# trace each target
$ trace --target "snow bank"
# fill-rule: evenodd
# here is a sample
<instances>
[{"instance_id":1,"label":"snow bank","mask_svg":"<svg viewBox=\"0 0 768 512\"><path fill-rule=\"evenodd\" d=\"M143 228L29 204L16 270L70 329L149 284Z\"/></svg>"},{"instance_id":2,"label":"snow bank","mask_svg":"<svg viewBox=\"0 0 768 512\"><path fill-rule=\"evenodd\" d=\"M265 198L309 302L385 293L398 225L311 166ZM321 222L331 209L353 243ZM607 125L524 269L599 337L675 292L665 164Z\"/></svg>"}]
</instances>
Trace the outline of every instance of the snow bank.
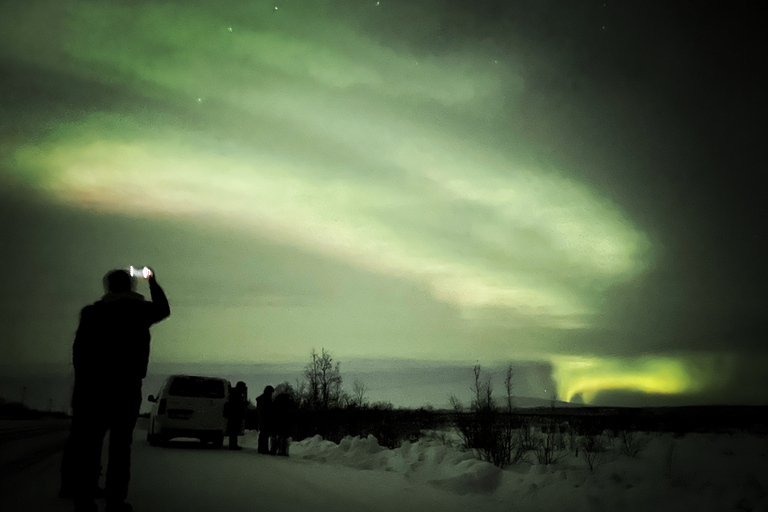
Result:
<instances>
[{"instance_id":1,"label":"snow bank","mask_svg":"<svg viewBox=\"0 0 768 512\"><path fill-rule=\"evenodd\" d=\"M475 459L471 453L458 451L437 441L423 440L414 443L406 442L399 448L391 450L379 445L377 440L373 435L366 438L354 437L346 437L338 444L324 440L319 436L291 444L291 456L300 459L339 464L356 469L385 471L398 473L415 482L426 483L461 494L493 492L501 483L502 471L489 463Z\"/></svg>"},{"instance_id":2,"label":"snow bank","mask_svg":"<svg viewBox=\"0 0 768 512\"><path fill-rule=\"evenodd\" d=\"M505 479L496 494L515 502L521 510L557 510L567 503L569 511L608 511L637 512L652 510L656 512L689 510L719 512L726 510L768 511L768 489L764 471L768 448L765 438L743 434L689 434L678 438L670 434L638 434L644 437L645 447L635 458L620 453L618 439L610 440L606 451L594 472L590 472L584 460L569 453L559 462L548 466L532 463L515 465L505 470Z\"/></svg>"},{"instance_id":3,"label":"snow bank","mask_svg":"<svg viewBox=\"0 0 768 512\"><path fill-rule=\"evenodd\" d=\"M602 456L594 471L590 471L584 459L571 451L564 452L556 463L548 465L538 464L534 453L528 453L527 460L501 470L488 463L475 459L471 453L462 451L453 443L437 439L425 439L393 449L380 446L374 437L347 437L338 444L316 437L291 444L291 458L369 471L382 471L401 475L410 482L430 485L439 489L483 500L483 505L478 504L477 510L495 510L502 504L514 504L517 510L560 510L565 506L572 511L620 511L625 512L695 510L699 511L746 510L768 511L768 478L764 470L768 456L768 440L764 437L745 434L690 434L681 436L642 433L643 449L635 458L624 455L619 448L619 438L607 439L607 450Z\"/></svg>"}]
</instances>

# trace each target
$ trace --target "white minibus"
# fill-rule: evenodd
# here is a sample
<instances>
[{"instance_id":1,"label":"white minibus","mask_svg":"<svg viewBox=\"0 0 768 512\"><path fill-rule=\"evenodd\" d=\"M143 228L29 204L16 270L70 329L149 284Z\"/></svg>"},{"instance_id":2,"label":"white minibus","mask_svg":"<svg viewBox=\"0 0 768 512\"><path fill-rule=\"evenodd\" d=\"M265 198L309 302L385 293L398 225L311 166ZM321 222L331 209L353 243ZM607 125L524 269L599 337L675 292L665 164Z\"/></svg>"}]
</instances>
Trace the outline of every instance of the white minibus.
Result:
<instances>
[{"instance_id":1,"label":"white minibus","mask_svg":"<svg viewBox=\"0 0 768 512\"><path fill-rule=\"evenodd\" d=\"M222 447L225 435L227 422L225 406L229 398L229 380L221 378L186 375L172 375L166 379L157 396L149 395L148 400L153 403L150 415L147 437L149 444L154 445L162 444L173 438L185 437L198 439L202 442L211 442L217 447Z\"/></svg>"}]
</instances>

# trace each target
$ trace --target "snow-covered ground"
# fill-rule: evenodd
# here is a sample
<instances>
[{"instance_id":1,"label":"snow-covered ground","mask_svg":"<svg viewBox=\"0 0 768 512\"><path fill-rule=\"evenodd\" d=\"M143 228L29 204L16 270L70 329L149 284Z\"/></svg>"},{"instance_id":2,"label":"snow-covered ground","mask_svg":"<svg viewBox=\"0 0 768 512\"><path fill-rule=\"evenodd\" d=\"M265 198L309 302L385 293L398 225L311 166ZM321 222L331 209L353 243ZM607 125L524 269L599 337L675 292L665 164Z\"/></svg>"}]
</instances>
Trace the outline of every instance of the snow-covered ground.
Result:
<instances>
[{"instance_id":1,"label":"snow-covered ground","mask_svg":"<svg viewBox=\"0 0 768 512\"><path fill-rule=\"evenodd\" d=\"M292 445L292 457L331 466L338 465L364 470L401 474L404 482L424 484L462 495L473 495L476 510L547 511L551 510L588 511L683 511L768 510L768 438L739 433L735 434L690 434L677 438L670 434L637 434L644 447L636 457L621 454L618 438L613 440L592 472L584 459L568 451L558 462L549 465L537 464L535 455L529 454L528 461L514 464L503 471L445 443L444 439L406 443L398 449L390 450L380 447L374 439L347 438L338 445L318 438L306 440Z\"/></svg>"},{"instance_id":2,"label":"snow-covered ground","mask_svg":"<svg viewBox=\"0 0 768 512\"><path fill-rule=\"evenodd\" d=\"M543 465L532 459L501 470L458 449L447 435L438 435L391 450L382 447L373 439L348 438L337 444L316 437L292 444L290 458L256 454L257 433L250 431L241 439L244 450L237 452L200 447L197 442L183 440L161 448L146 445L146 430L136 429L130 499L137 511L192 512L301 511L454 512L549 511L708 511L745 510L768 511L767 438L743 433L725 434L690 434L680 437L643 433L646 445L636 458L627 457L614 446L592 473L584 460L569 453L555 464ZM9 512L32 510L71 511L71 503L56 499L58 457L52 457L0 484L0 511Z\"/></svg>"}]
</instances>

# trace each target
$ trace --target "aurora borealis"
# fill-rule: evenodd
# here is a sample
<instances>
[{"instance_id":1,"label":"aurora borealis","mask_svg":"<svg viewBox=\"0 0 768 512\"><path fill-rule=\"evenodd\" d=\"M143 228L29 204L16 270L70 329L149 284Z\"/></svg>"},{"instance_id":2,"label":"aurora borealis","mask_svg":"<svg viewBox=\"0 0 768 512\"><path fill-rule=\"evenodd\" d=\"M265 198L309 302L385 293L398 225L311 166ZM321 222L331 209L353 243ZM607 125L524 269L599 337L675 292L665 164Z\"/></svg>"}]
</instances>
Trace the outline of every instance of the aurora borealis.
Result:
<instances>
[{"instance_id":1,"label":"aurora borealis","mask_svg":"<svg viewBox=\"0 0 768 512\"><path fill-rule=\"evenodd\" d=\"M594 402L609 395L678 396L683 403L765 403L766 374L757 362L766 360L760 255L765 256L764 228L751 178L756 161L746 140L761 105L749 66L732 62L723 47L713 53L711 25L728 34L730 18L703 11L693 20L655 4L643 7L588 1L577 7L556 2L366 1L232 1L212 2L4 2L0 9L0 114L0 176L4 267L29 270L2 276L2 360L11 364L67 362L79 307L98 298L101 277L110 267L152 265L171 300L173 316L154 331L154 362L277 363L303 361L312 348L327 347L342 361L353 359L496 365L514 361L548 364L560 398ZM754 51L747 25L733 47Z\"/></svg>"}]
</instances>

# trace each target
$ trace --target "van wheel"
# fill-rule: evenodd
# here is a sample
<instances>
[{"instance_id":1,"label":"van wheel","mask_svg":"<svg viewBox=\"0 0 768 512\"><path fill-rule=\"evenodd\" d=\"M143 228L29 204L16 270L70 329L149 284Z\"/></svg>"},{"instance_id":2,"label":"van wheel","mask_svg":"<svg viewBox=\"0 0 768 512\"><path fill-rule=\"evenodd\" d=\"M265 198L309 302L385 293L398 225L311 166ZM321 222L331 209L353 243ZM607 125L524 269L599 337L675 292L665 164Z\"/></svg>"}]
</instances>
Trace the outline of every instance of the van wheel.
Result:
<instances>
[{"instance_id":1,"label":"van wheel","mask_svg":"<svg viewBox=\"0 0 768 512\"><path fill-rule=\"evenodd\" d=\"M153 419L147 430L147 441L149 444L149 446L159 446L163 440L160 434L152 434L155 430L155 422Z\"/></svg>"},{"instance_id":2,"label":"van wheel","mask_svg":"<svg viewBox=\"0 0 768 512\"><path fill-rule=\"evenodd\" d=\"M147 432L147 441L150 446L158 446L162 445L166 441L161 434L153 433L154 428L154 424L153 422Z\"/></svg>"}]
</instances>

